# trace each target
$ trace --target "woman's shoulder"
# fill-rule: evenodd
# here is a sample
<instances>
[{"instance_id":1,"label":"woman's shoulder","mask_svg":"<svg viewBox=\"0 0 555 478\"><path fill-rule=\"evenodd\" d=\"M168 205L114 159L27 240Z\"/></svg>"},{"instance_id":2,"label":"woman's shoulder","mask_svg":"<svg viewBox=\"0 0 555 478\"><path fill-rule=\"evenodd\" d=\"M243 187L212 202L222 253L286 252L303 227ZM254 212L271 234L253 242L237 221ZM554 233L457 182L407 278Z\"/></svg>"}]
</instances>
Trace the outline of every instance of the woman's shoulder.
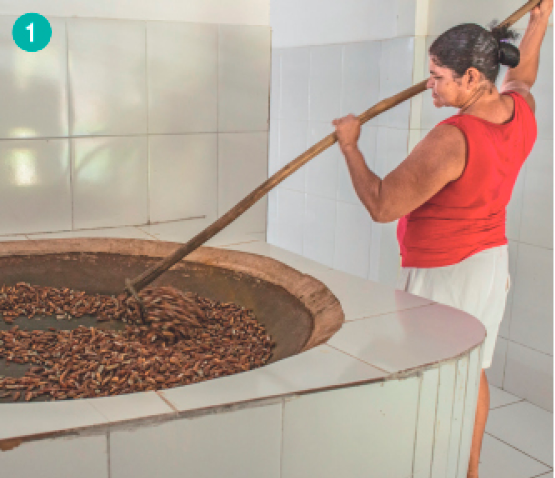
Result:
<instances>
[{"instance_id":1,"label":"woman's shoulder","mask_svg":"<svg viewBox=\"0 0 555 478\"><path fill-rule=\"evenodd\" d=\"M535 113L536 106L535 104L535 100L528 88L520 87L517 85L512 85L502 91L501 90L501 94L510 96L514 99L515 103L515 108L517 105L524 106L533 116Z\"/></svg>"}]
</instances>

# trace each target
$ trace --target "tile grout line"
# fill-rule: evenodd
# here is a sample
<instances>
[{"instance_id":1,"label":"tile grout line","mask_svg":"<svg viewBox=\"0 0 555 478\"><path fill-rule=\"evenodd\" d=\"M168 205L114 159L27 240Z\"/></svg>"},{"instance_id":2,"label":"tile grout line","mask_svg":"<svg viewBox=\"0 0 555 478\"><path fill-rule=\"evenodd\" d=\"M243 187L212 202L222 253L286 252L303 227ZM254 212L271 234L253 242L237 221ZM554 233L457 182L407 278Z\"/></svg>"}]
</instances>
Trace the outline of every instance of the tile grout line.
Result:
<instances>
[{"instance_id":1,"label":"tile grout line","mask_svg":"<svg viewBox=\"0 0 555 478\"><path fill-rule=\"evenodd\" d=\"M345 320L344 324L349 324L363 320L370 319L378 318L380 317L398 312L402 312L431 306L436 305L442 305L432 301L430 303L394 310L395 311L381 313L374 315L366 316L354 319ZM336 272L345 273L341 271L336 269L332 269L332 272ZM361 279L362 280L370 281L373 279Z\"/></svg>"},{"instance_id":2,"label":"tile grout line","mask_svg":"<svg viewBox=\"0 0 555 478\"><path fill-rule=\"evenodd\" d=\"M416 458L416 454L418 439L418 433L420 414L420 405L422 397L422 392L424 377L424 372L420 376L418 398L417 402L416 419L414 437L414 441L412 463L412 467L411 472L413 477L415 474Z\"/></svg>"},{"instance_id":3,"label":"tile grout line","mask_svg":"<svg viewBox=\"0 0 555 478\"><path fill-rule=\"evenodd\" d=\"M69 28L68 21L66 18L64 21L65 26L66 48L66 77L67 85L66 89L67 97L67 119L68 123L67 127L68 139L69 169L70 192L71 210L71 230L74 230L75 217L74 208L74 168L73 164L74 156L74 151L73 142L71 138L72 126L72 116L71 111L72 107L71 100L70 72L69 41Z\"/></svg>"},{"instance_id":4,"label":"tile grout line","mask_svg":"<svg viewBox=\"0 0 555 478\"><path fill-rule=\"evenodd\" d=\"M308 46L308 52L309 60L307 84L307 99L306 122L307 126L304 140L305 142L303 149L308 149L308 140L310 132L310 125L311 89L312 61L312 46ZM307 212L307 198L308 194L306 185L307 181L307 167L306 163L301 169L305 170L303 185L304 191L300 192L303 196L303 200L301 234L301 255L306 258L305 251L305 232Z\"/></svg>"},{"instance_id":5,"label":"tile grout line","mask_svg":"<svg viewBox=\"0 0 555 478\"><path fill-rule=\"evenodd\" d=\"M458 374L459 364L462 358L456 360L454 367L454 371L455 377L454 375L453 396L449 424L449 435L447 449L446 464L447 469L449 465L449 458L451 446L451 442L453 421L454 413L455 409L456 395L458 379ZM458 458L457 460L457 472L458 470ZM461 432L462 430L462 422L461 424ZM465 356L466 359L469 356ZM460 443L459 445L459 451L460 449Z\"/></svg>"},{"instance_id":6,"label":"tile grout line","mask_svg":"<svg viewBox=\"0 0 555 478\"><path fill-rule=\"evenodd\" d=\"M156 395L170 407L174 412L178 413L180 411L160 392L162 391L157 390L156 393Z\"/></svg>"},{"instance_id":7,"label":"tile grout line","mask_svg":"<svg viewBox=\"0 0 555 478\"><path fill-rule=\"evenodd\" d=\"M530 345L523 344L513 339L508 339L504 337L501 337L505 340L512 343L523 347L551 358L554 356L550 354L540 350L534 348L529 346Z\"/></svg>"},{"instance_id":8,"label":"tile grout line","mask_svg":"<svg viewBox=\"0 0 555 478\"><path fill-rule=\"evenodd\" d=\"M397 372L391 372L381 368L366 361L347 352L329 344L330 343L327 343L323 344L335 350L356 360L372 367L382 372L386 373L390 375L395 373Z\"/></svg>"},{"instance_id":9,"label":"tile grout line","mask_svg":"<svg viewBox=\"0 0 555 478\"><path fill-rule=\"evenodd\" d=\"M146 21L144 22L145 34L145 90L146 112L146 129L147 151L147 166L146 170L147 176L146 181L147 179L147 224L151 224L151 149L151 145L149 133L150 125L150 117L149 112L150 108L149 99L149 85L148 62L148 25Z\"/></svg>"},{"instance_id":10,"label":"tile grout line","mask_svg":"<svg viewBox=\"0 0 555 478\"><path fill-rule=\"evenodd\" d=\"M60 136L40 136L18 137L11 138L9 137L0 137L0 142L35 141L66 140L77 139L130 138L138 138L147 136L151 137L164 136L182 136L205 135L214 135L219 133L219 131L184 131L180 132L160 133L138 133L116 134L96 134L92 133L88 134L71 134ZM264 129L240 130L226 131L225 134L267 133L269 129ZM291 120L289 121L308 122L305 120Z\"/></svg>"},{"instance_id":11,"label":"tile grout line","mask_svg":"<svg viewBox=\"0 0 555 478\"><path fill-rule=\"evenodd\" d=\"M519 399L519 400L509 403L497 406L497 407L490 408L490 412L492 410L497 410L501 408L503 408L522 402L526 401L526 399Z\"/></svg>"},{"instance_id":12,"label":"tile grout line","mask_svg":"<svg viewBox=\"0 0 555 478\"><path fill-rule=\"evenodd\" d=\"M106 433L107 443L107 456L108 478L111 478L111 452L110 447L111 449L110 442L110 430L108 429Z\"/></svg>"},{"instance_id":13,"label":"tile grout line","mask_svg":"<svg viewBox=\"0 0 555 478\"><path fill-rule=\"evenodd\" d=\"M284 443L284 423L285 415L284 411L285 405L285 399L281 399L281 430L280 451L280 466L279 477L283 477L283 459L284 451L283 453Z\"/></svg>"},{"instance_id":14,"label":"tile grout line","mask_svg":"<svg viewBox=\"0 0 555 478\"><path fill-rule=\"evenodd\" d=\"M466 415L468 392L469 391L468 386L468 381L470 373L471 365L470 355L468 355L467 374L466 373L465 387L464 398L462 408L463 411L461 419L461 428L459 440L459 450L457 454L457 464L456 466L457 476L460 468L461 454L461 446L463 434L464 426Z\"/></svg>"},{"instance_id":15,"label":"tile grout line","mask_svg":"<svg viewBox=\"0 0 555 478\"><path fill-rule=\"evenodd\" d=\"M512 445L511 444L496 436L491 434L490 432L485 431L485 435L486 434L495 439L503 443L513 449L519 452L549 468L551 469L553 468L549 465L521 450Z\"/></svg>"},{"instance_id":16,"label":"tile grout line","mask_svg":"<svg viewBox=\"0 0 555 478\"><path fill-rule=\"evenodd\" d=\"M333 201L334 203L334 232L333 236L334 244L331 262L332 266L336 264L337 250L337 233L339 230L337 226L338 216L338 203L337 198L339 194L339 181L336 181ZM339 116L341 116L343 107L344 98L344 70L345 48L344 44L341 48L341 77L340 84L339 107ZM335 179L339 178L340 172L340 165L344 158L340 158L336 159L335 170Z\"/></svg>"},{"instance_id":17,"label":"tile grout line","mask_svg":"<svg viewBox=\"0 0 555 478\"><path fill-rule=\"evenodd\" d=\"M216 202L216 217L220 218L220 150L220 120L219 116L220 84L220 60L221 34L221 25L217 24L216 53L216 118L216 188L215 192Z\"/></svg>"},{"instance_id":18,"label":"tile grout line","mask_svg":"<svg viewBox=\"0 0 555 478\"><path fill-rule=\"evenodd\" d=\"M430 476L432 476L433 465L434 461L434 453L435 447L436 433L438 413L439 395L441 383L441 371L442 367L440 366L438 369L438 378L436 398L435 411L434 426L433 430L432 449L430 464Z\"/></svg>"},{"instance_id":19,"label":"tile grout line","mask_svg":"<svg viewBox=\"0 0 555 478\"><path fill-rule=\"evenodd\" d=\"M140 228L142 227L139 226L133 226L141 232L145 234L151 238L158 241L161 239L159 238L158 238L152 234Z\"/></svg>"}]
</instances>

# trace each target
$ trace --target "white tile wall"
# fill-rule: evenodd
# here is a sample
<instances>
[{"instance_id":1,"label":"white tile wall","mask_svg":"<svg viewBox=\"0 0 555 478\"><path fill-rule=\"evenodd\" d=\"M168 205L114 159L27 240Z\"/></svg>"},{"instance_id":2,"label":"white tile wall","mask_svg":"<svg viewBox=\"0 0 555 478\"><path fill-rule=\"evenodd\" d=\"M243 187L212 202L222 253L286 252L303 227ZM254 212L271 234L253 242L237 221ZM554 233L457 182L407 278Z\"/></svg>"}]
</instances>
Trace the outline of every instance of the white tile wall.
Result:
<instances>
[{"instance_id":1,"label":"white tile wall","mask_svg":"<svg viewBox=\"0 0 555 478\"><path fill-rule=\"evenodd\" d=\"M106 2L91 2L87 0L58 0L46 3L42 0L20 0L16 5L9 1L3 1L1 12L5 14L19 15L23 12L29 12L40 11L43 15L64 16L72 17L76 16L83 17L171 21L178 22L219 23L254 25L269 25L269 2L263 2L259 0L240 0L230 3L226 0L193 0L177 3L172 0L162 0L155 5L149 0L140 0L133 3L133 8L129 8L129 3L125 0L118 0Z\"/></svg>"},{"instance_id":2,"label":"white tile wall","mask_svg":"<svg viewBox=\"0 0 555 478\"><path fill-rule=\"evenodd\" d=\"M333 261L333 268L363 278L367 278L369 271L369 265L372 231L372 222L368 212L361 204L349 204L337 201L335 232L335 243Z\"/></svg>"},{"instance_id":3,"label":"white tile wall","mask_svg":"<svg viewBox=\"0 0 555 478\"><path fill-rule=\"evenodd\" d=\"M337 203L332 200L320 197L315 195L306 194L306 203L305 216L303 222L303 255L308 258L330 267L333 266L334 254L335 247L336 213Z\"/></svg>"},{"instance_id":4,"label":"white tile wall","mask_svg":"<svg viewBox=\"0 0 555 478\"><path fill-rule=\"evenodd\" d=\"M4 113L0 118L0 138L59 137L68 135L67 63L67 49L65 20L49 17L53 33L49 45L41 51L30 53L21 50L12 39L12 29L17 17L1 16L0 21L0 81L2 85L0 92L0 100Z\"/></svg>"},{"instance_id":5,"label":"white tile wall","mask_svg":"<svg viewBox=\"0 0 555 478\"><path fill-rule=\"evenodd\" d=\"M414 37L401 37L382 41L381 50L381 56L379 68L380 72L380 100L394 95L411 86L412 82L414 50ZM379 125L402 129L408 129L410 109L410 101L405 101L392 109L380 115L377 119Z\"/></svg>"},{"instance_id":6,"label":"white tile wall","mask_svg":"<svg viewBox=\"0 0 555 478\"><path fill-rule=\"evenodd\" d=\"M393 170L405 159L408 154L408 147L409 129L399 129L379 126L377 135L375 171L377 175L383 178Z\"/></svg>"},{"instance_id":7,"label":"white tile wall","mask_svg":"<svg viewBox=\"0 0 555 478\"><path fill-rule=\"evenodd\" d=\"M279 136L279 163L275 161L276 151L272 149L271 168L282 167L332 130L328 124L319 125L311 121L305 126L307 117L330 121L335 115L360 114L383 98L393 95L412 84L412 68L414 52L414 39L407 37L379 41L370 41L340 45L280 49L280 82L281 108L278 115L282 119L274 136ZM372 277L394 287L399 267L399 253L396 237L396 224L384 225L373 225L356 194L344 158L335 146L336 155L328 150L282 184L284 188L307 193L303 240L303 254L339 269L361 276ZM359 146L369 167L383 177L397 166L407 155L410 104L406 103L364 126L362 130ZM332 228L333 215L339 211L349 215L337 220L334 232ZM269 241L277 240L277 232L274 226L269 226ZM318 219L313 212L320 210L326 219ZM404 27L408 28L408 19L399 20ZM376 128L378 119L387 126ZM339 89L341 110L337 111ZM335 240L334 257L329 257ZM280 208L278 193L276 211ZM400 7L399 14L408 13Z\"/></svg>"},{"instance_id":8,"label":"white tile wall","mask_svg":"<svg viewBox=\"0 0 555 478\"><path fill-rule=\"evenodd\" d=\"M85 228L144 224L147 220L147 165L148 149L146 136L137 136L133 137L97 137L71 139L72 145L73 218L75 228Z\"/></svg>"},{"instance_id":9,"label":"white tile wall","mask_svg":"<svg viewBox=\"0 0 555 478\"><path fill-rule=\"evenodd\" d=\"M403 36L414 36L416 34L416 18L417 0L397 0L397 29L396 36L400 37Z\"/></svg>"},{"instance_id":10,"label":"white tile wall","mask_svg":"<svg viewBox=\"0 0 555 478\"><path fill-rule=\"evenodd\" d=\"M540 61L537 80L531 90L536 100L536 115L538 126L538 139L548 139L553 140L553 106L554 102L553 93L553 60L554 56L553 47L553 26L549 26L547 30L540 52Z\"/></svg>"},{"instance_id":11,"label":"white tile wall","mask_svg":"<svg viewBox=\"0 0 555 478\"><path fill-rule=\"evenodd\" d=\"M277 189L277 222L269 224L269 229L275 236L275 245L283 248L289 251L302 255L303 251L303 232L305 201L305 194L295 191L279 188Z\"/></svg>"},{"instance_id":12,"label":"white tile wall","mask_svg":"<svg viewBox=\"0 0 555 478\"><path fill-rule=\"evenodd\" d=\"M266 26L177 23L175 17L168 21L140 21L91 18L49 18L53 31L52 41L44 51L28 54L19 50L11 37L11 26L17 17L0 16L6 35L0 37L0 57L4 59L0 73L4 87L0 99L10 113L0 119L0 138L53 138L49 141L24 144L14 141L10 147L18 156L17 162L6 157L3 166L13 169L4 173L4 194L10 193L12 219L3 218L0 234L54 232L85 228L114 227L198 216L217 217L217 154L218 110L222 129L229 131L267 130L270 74L270 29ZM177 135L207 132L214 135L192 139ZM265 230L264 213L257 230ZM241 166L250 165L247 155ZM40 157L41 168L34 163ZM267 168L265 149L263 165Z\"/></svg>"},{"instance_id":13,"label":"white tile wall","mask_svg":"<svg viewBox=\"0 0 555 478\"><path fill-rule=\"evenodd\" d=\"M397 221L392 223L382 224L374 224L375 228L380 228L380 248L378 264L378 280L382 283L394 288L396 285L397 279L401 266L401 261L400 250L397 238Z\"/></svg>"},{"instance_id":14,"label":"white tile wall","mask_svg":"<svg viewBox=\"0 0 555 478\"><path fill-rule=\"evenodd\" d=\"M279 160L278 169L280 169L288 164L308 149L308 122L304 121L281 120L279 123ZM281 185L285 188L303 192L305 191L305 178L307 165L305 165L282 182ZM313 158L314 162L318 159Z\"/></svg>"},{"instance_id":15,"label":"white tile wall","mask_svg":"<svg viewBox=\"0 0 555 478\"><path fill-rule=\"evenodd\" d=\"M12 140L0 141L0 202L5 206L0 209L0 234L40 232L51 230L70 230L72 224L71 211L70 166L69 139L57 139L55 140Z\"/></svg>"},{"instance_id":16,"label":"white tile wall","mask_svg":"<svg viewBox=\"0 0 555 478\"><path fill-rule=\"evenodd\" d=\"M280 478L280 455L282 407L279 403L266 406L204 416L196 418L175 420L156 426L127 431L111 432L110 437L110 477L115 478L163 476L169 478L187 476L208 477L224 476L234 478L261 476L272 478ZM219 456L215 456L210 452L214 449L221 450Z\"/></svg>"},{"instance_id":17,"label":"white tile wall","mask_svg":"<svg viewBox=\"0 0 555 478\"><path fill-rule=\"evenodd\" d=\"M415 429L416 425L419 378L413 378L400 381L388 381L386 387L363 386L303 396L284 402L282 478L301 478L312 477L327 478L368 476L368 470L372 469L372 476L411 476L414 445L414 434L407 433L402 435L392 432L400 427L404 429ZM350 403L346 408L343 403ZM376 433L377 428L382 433Z\"/></svg>"},{"instance_id":18,"label":"white tile wall","mask_svg":"<svg viewBox=\"0 0 555 478\"><path fill-rule=\"evenodd\" d=\"M280 48L310 45L337 44L375 40L394 37L398 34L398 0L387 2L379 0L367 0L363 2L356 0L344 0L341 4L328 0L305 0L300 3L295 0L281 0L277 2L271 2L270 23L273 29L273 46Z\"/></svg>"},{"instance_id":19,"label":"white tile wall","mask_svg":"<svg viewBox=\"0 0 555 478\"><path fill-rule=\"evenodd\" d=\"M191 134L187 135L149 135L149 192L150 222L156 222L174 220L182 218L205 216L213 221L217 218L218 208L218 139L217 134Z\"/></svg>"},{"instance_id":20,"label":"white tile wall","mask_svg":"<svg viewBox=\"0 0 555 478\"><path fill-rule=\"evenodd\" d=\"M342 70L342 46L338 45L314 47L310 50L309 111L309 119L315 121L325 121L330 122L334 119L339 117L341 110L340 106L341 94Z\"/></svg>"},{"instance_id":21,"label":"white tile wall","mask_svg":"<svg viewBox=\"0 0 555 478\"><path fill-rule=\"evenodd\" d=\"M526 162L526 170L522 196L522 217L520 226L520 241L529 244L553 250L553 140L538 140Z\"/></svg>"},{"instance_id":22,"label":"white tile wall","mask_svg":"<svg viewBox=\"0 0 555 478\"><path fill-rule=\"evenodd\" d=\"M506 0L502 2L497 1L484 3L479 0L471 0L464 2L451 2L444 0L430 0L428 34L433 35L438 35L450 28L461 23L477 23L483 25L494 19L504 19L521 7L524 4L519 0ZM515 24L515 28L525 28L528 19L524 18Z\"/></svg>"},{"instance_id":23,"label":"white tile wall","mask_svg":"<svg viewBox=\"0 0 555 478\"><path fill-rule=\"evenodd\" d=\"M68 20L70 108L70 134L75 135L119 135L142 134L147 133L146 70L146 27L143 22L81 19L72 18Z\"/></svg>"},{"instance_id":24,"label":"white tile wall","mask_svg":"<svg viewBox=\"0 0 555 478\"><path fill-rule=\"evenodd\" d=\"M147 64L148 86L148 130L150 134L171 133L217 132L218 92L218 25L189 24L169 22L147 22Z\"/></svg>"},{"instance_id":25,"label":"white tile wall","mask_svg":"<svg viewBox=\"0 0 555 478\"><path fill-rule=\"evenodd\" d=\"M381 42L376 41L372 42L367 42L347 44L343 46L343 59L341 93L341 115L353 114L359 115L378 102L380 97L380 69L375 66L380 64L381 52Z\"/></svg>"},{"instance_id":26,"label":"white tile wall","mask_svg":"<svg viewBox=\"0 0 555 478\"><path fill-rule=\"evenodd\" d=\"M502 387L509 392L517 396L525 399L549 411L553 412L553 357L513 342L508 341L508 345L505 369L505 379Z\"/></svg>"},{"instance_id":27,"label":"white tile wall","mask_svg":"<svg viewBox=\"0 0 555 478\"><path fill-rule=\"evenodd\" d=\"M267 132L249 132L251 133L218 134L218 216L222 216L264 182L267 177L268 137ZM267 205L267 198L263 197L237 219L233 222L244 232L249 233L261 232L265 230Z\"/></svg>"},{"instance_id":28,"label":"white tile wall","mask_svg":"<svg viewBox=\"0 0 555 478\"><path fill-rule=\"evenodd\" d=\"M270 121L268 153L268 172L270 176L277 172L280 168L280 159L279 155L280 145L280 121L271 119Z\"/></svg>"},{"instance_id":29,"label":"white tile wall","mask_svg":"<svg viewBox=\"0 0 555 478\"><path fill-rule=\"evenodd\" d=\"M337 143L332 146L308 162L305 167L306 171L305 176L305 192L329 199L336 199L338 176L337 171L339 162L344 160ZM308 147L311 147L334 131L334 127L329 123L316 122L310 121L308 124Z\"/></svg>"},{"instance_id":30,"label":"white tile wall","mask_svg":"<svg viewBox=\"0 0 555 478\"><path fill-rule=\"evenodd\" d=\"M31 240L46 239L84 238L86 237L119 238L123 238L149 240L153 240L157 237L148 234L140 229L136 226L130 226L126 227L93 228L50 233L38 233L28 234L26 237Z\"/></svg>"},{"instance_id":31,"label":"white tile wall","mask_svg":"<svg viewBox=\"0 0 555 478\"><path fill-rule=\"evenodd\" d=\"M278 221L278 188L273 188L268 194L268 209L267 214L266 233L266 237L265 239L268 244L276 244L277 240L277 233L279 228Z\"/></svg>"},{"instance_id":32,"label":"white tile wall","mask_svg":"<svg viewBox=\"0 0 555 478\"><path fill-rule=\"evenodd\" d=\"M310 53L310 48L294 48L292 49L284 49L281 53L281 106L278 118L292 120L308 120L309 102Z\"/></svg>"},{"instance_id":33,"label":"white tile wall","mask_svg":"<svg viewBox=\"0 0 555 478\"><path fill-rule=\"evenodd\" d=\"M276 49L272 49L271 56L271 71L270 94L270 120L279 119L281 99L281 51Z\"/></svg>"},{"instance_id":34,"label":"white tile wall","mask_svg":"<svg viewBox=\"0 0 555 478\"><path fill-rule=\"evenodd\" d=\"M520 243L518 249L517 270L515 279L510 332L510 339L537 351L553 355L553 277L551 268L545 266L553 264L553 251Z\"/></svg>"},{"instance_id":35,"label":"white tile wall","mask_svg":"<svg viewBox=\"0 0 555 478\"><path fill-rule=\"evenodd\" d=\"M268 123L270 76L271 57L270 52L270 28L261 26L227 25L220 25L219 29L218 78L218 129L222 132L253 131L268 131Z\"/></svg>"},{"instance_id":36,"label":"white tile wall","mask_svg":"<svg viewBox=\"0 0 555 478\"><path fill-rule=\"evenodd\" d=\"M39 476L43 478L54 478L78 476L84 478L108 478L109 474L108 466L107 439L106 435L97 436L62 438L32 442L0 454L0 465L3 476L10 476L15 478L33 476Z\"/></svg>"}]
</instances>

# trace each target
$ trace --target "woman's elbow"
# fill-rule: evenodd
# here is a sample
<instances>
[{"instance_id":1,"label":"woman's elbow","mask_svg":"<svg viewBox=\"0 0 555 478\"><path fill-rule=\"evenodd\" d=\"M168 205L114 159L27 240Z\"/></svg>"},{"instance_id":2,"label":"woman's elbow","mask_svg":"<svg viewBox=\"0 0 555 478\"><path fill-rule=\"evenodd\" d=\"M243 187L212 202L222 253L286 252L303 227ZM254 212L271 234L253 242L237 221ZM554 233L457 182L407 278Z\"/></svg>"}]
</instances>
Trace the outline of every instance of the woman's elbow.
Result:
<instances>
[{"instance_id":1,"label":"woman's elbow","mask_svg":"<svg viewBox=\"0 0 555 478\"><path fill-rule=\"evenodd\" d=\"M368 210L373 221L377 223L390 223L395 221L400 218L396 215L395 215L393 211L389 211L383 207L381 208L375 208L372 210L368 209Z\"/></svg>"},{"instance_id":2,"label":"woman's elbow","mask_svg":"<svg viewBox=\"0 0 555 478\"><path fill-rule=\"evenodd\" d=\"M366 208L369 213L372 220L377 223L384 223L389 222L381 209L377 207L373 207L371 208L367 206L366 207Z\"/></svg>"}]
</instances>

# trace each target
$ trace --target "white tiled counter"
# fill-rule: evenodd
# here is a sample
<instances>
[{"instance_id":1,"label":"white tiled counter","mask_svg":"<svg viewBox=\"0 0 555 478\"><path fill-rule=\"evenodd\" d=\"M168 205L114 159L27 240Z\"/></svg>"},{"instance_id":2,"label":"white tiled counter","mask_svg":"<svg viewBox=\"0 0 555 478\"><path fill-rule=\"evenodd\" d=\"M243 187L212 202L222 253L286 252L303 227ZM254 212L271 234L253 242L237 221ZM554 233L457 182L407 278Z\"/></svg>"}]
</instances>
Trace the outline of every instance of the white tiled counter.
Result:
<instances>
[{"instance_id":1,"label":"white tiled counter","mask_svg":"<svg viewBox=\"0 0 555 478\"><path fill-rule=\"evenodd\" d=\"M37 476L43 478L78 477L85 478L207 477L276 478L426 477L465 478L472 434L485 329L476 319L462 312L334 270L265 243L260 235L234 235L232 226L210 241L208 245L268 256L322 281L339 300L345 312L346 323L327 343L253 371L168 390L93 399L41 403L1 404L0 414L0 475L13 478ZM201 220L139 229L105 230L106 235L168 240L168 235L179 235L183 242L208 225ZM70 237L89 235L73 232Z\"/></svg>"}]
</instances>

